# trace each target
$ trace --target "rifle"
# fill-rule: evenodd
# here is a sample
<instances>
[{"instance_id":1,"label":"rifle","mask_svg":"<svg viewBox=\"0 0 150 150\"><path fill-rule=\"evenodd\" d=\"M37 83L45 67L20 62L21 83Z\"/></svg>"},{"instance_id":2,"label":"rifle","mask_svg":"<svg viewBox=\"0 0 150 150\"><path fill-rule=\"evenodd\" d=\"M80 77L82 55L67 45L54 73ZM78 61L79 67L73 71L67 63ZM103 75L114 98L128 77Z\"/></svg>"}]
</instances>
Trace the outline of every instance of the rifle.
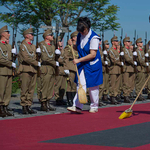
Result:
<instances>
[{"instance_id":1,"label":"rifle","mask_svg":"<svg viewBox=\"0 0 150 150\"><path fill-rule=\"evenodd\" d=\"M102 30L102 51L106 50L105 49L104 38L104 30ZM106 73L108 73L109 72L108 67L108 65L105 65L106 69ZM107 56L108 55L104 54L104 61L107 61Z\"/></svg>"},{"instance_id":2,"label":"rifle","mask_svg":"<svg viewBox=\"0 0 150 150\"><path fill-rule=\"evenodd\" d=\"M12 45L12 49L14 49L14 47L17 51L15 44L15 40L14 27L13 28L13 34ZM17 54L12 53L12 61L15 63L17 55ZM13 76L14 78L16 75L16 68L12 68Z\"/></svg>"},{"instance_id":3,"label":"rifle","mask_svg":"<svg viewBox=\"0 0 150 150\"><path fill-rule=\"evenodd\" d=\"M145 46L144 51L146 55L147 52L146 44L147 42L147 32L145 32ZM149 73L149 68L150 67L146 66L146 72ZM145 57L145 63L148 63L148 57Z\"/></svg>"},{"instance_id":4,"label":"rifle","mask_svg":"<svg viewBox=\"0 0 150 150\"><path fill-rule=\"evenodd\" d=\"M121 30L120 43L120 53L123 52L122 43L123 30L122 28ZM123 62L123 56L120 55L120 62ZM121 73L123 73L123 66L121 66Z\"/></svg>"},{"instance_id":5,"label":"rifle","mask_svg":"<svg viewBox=\"0 0 150 150\"><path fill-rule=\"evenodd\" d=\"M41 53L37 52L36 53L36 59L39 63L41 57ZM36 49L39 47L38 42L38 28L37 30L36 43ZM40 77L41 73L40 68L38 65L37 72L37 77Z\"/></svg>"},{"instance_id":6,"label":"rifle","mask_svg":"<svg viewBox=\"0 0 150 150\"><path fill-rule=\"evenodd\" d=\"M55 44L57 50L58 47L58 37L59 29L59 25L57 21L56 26L56 43ZM56 66L55 71L55 75L58 76L59 74L59 68L60 67ZM56 54L55 55L55 61L59 61L58 60L60 56L61 55Z\"/></svg>"},{"instance_id":7,"label":"rifle","mask_svg":"<svg viewBox=\"0 0 150 150\"><path fill-rule=\"evenodd\" d=\"M135 32L134 41L133 52L136 52L135 42L136 40L136 29ZM137 73L137 69L135 64L134 67L134 72ZM133 61L136 61L137 57L135 56L133 56Z\"/></svg>"}]
</instances>

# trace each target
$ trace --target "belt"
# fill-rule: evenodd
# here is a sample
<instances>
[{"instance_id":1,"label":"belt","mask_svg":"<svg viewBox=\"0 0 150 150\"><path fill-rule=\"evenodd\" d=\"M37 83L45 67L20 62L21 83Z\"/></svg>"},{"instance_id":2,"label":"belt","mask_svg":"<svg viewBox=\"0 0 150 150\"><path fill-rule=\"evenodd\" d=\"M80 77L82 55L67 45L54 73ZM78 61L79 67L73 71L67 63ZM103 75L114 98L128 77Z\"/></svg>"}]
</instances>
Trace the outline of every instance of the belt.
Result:
<instances>
[{"instance_id":1,"label":"belt","mask_svg":"<svg viewBox=\"0 0 150 150\"><path fill-rule=\"evenodd\" d=\"M69 61L73 61L73 58L69 58Z\"/></svg>"}]
</instances>

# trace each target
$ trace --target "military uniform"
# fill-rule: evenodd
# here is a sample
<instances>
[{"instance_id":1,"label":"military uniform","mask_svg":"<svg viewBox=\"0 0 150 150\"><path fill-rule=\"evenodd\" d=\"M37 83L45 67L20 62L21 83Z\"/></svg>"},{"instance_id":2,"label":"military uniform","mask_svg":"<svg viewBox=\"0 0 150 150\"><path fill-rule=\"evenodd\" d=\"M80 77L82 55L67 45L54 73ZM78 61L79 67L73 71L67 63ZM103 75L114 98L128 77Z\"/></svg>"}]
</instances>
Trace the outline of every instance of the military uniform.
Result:
<instances>
[{"instance_id":1,"label":"military uniform","mask_svg":"<svg viewBox=\"0 0 150 150\"><path fill-rule=\"evenodd\" d=\"M64 66L64 70L69 70L69 73L67 79L67 88L66 93L68 105L72 105L73 103L73 99L76 93L76 83L74 82L76 71L75 65L73 63L73 58L74 60L72 52L71 47L72 46L68 45L64 48L64 62L65 60ZM71 34L71 38L75 37L76 35L77 37L78 32L76 31ZM77 51L73 49L75 57L76 58L78 58L79 54L78 56L78 51Z\"/></svg>"},{"instance_id":2,"label":"military uniform","mask_svg":"<svg viewBox=\"0 0 150 150\"><path fill-rule=\"evenodd\" d=\"M32 105L33 101L33 96L35 88L37 77L37 73L38 61L36 59L36 49L35 45L31 44L31 43L24 40L20 46L19 55L19 63L18 74L20 74L21 86L21 95L20 100L21 98L21 103L20 103L23 108L22 107L22 112L23 114L32 113L36 113L29 107ZM25 29L23 36L24 34L24 38L27 34L33 34L33 29L31 28L26 30Z\"/></svg>"},{"instance_id":3,"label":"military uniform","mask_svg":"<svg viewBox=\"0 0 150 150\"><path fill-rule=\"evenodd\" d=\"M134 86L134 82L133 81L135 80L134 67L133 54L131 50L130 51L129 47L125 47L123 48L124 54L124 62L125 62L124 66L123 81L123 88L124 102L129 103L130 103L130 99L129 98L130 94L132 91L132 87ZM130 42L130 38L129 37L125 37L127 38L124 38L123 42Z\"/></svg>"},{"instance_id":4,"label":"military uniform","mask_svg":"<svg viewBox=\"0 0 150 150\"><path fill-rule=\"evenodd\" d=\"M11 45L6 43L6 42L1 40L0 43L0 117L11 116L12 116L12 114L8 112L7 107L9 104L11 98L12 84L12 60L11 49ZM0 36L1 34L1 33L5 32L9 32L7 28L7 26L5 26L0 29Z\"/></svg>"},{"instance_id":5,"label":"military uniform","mask_svg":"<svg viewBox=\"0 0 150 150\"><path fill-rule=\"evenodd\" d=\"M66 103L63 99L65 93L66 87L66 81L67 77L65 72L64 71L64 62L65 64L64 59L64 49L62 49L61 52L61 54L58 60L59 64L59 75L55 77L55 88L54 86L55 95L56 105L66 105Z\"/></svg>"},{"instance_id":6,"label":"military uniform","mask_svg":"<svg viewBox=\"0 0 150 150\"><path fill-rule=\"evenodd\" d=\"M101 57L102 64L103 68L103 84L99 85L99 99L101 99L103 95L103 100L105 101L109 101L108 100L107 96L109 92L109 71L110 61L108 57L106 57L106 60L108 64L107 63L107 67L104 60L104 56L103 52L101 48L99 48L100 53ZM104 45L109 44L107 40L105 42L104 40ZM108 53L107 49L105 49L107 53Z\"/></svg>"},{"instance_id":7,"label":"military uniform","mask_svg":"<svg viewBox=\"0 0 150 150\"><path fill-rule=\"evenodd\" d=\"M138 47L137 46L136 52L137 50L137 73L135 79L135 85L136 93L137 95L140 91L142 87L145 82L145 76L146 78L145 69L146 65L145 60L145 54L143 49ZM142 41L142 39L140 38L136 40L136 43L141 43ZM138 99L138 100L142 101L140 100L144 100L144 98L140 95Z\"/></svg>"},{"instance_id":8,"label":"military uniform","mask_svg":"<svg viewBox=\"0 0 150 150\"><path fill-rule=\"evenodd\" d=\"M118 50L115 48L111 47L109 51L109 58L111 62L110 69L109 68L110 78L110 86L109 91L110 89L110 94L109 94L111 98L111 103L113 104L117 104L118 102L116 101L116 97L118 93L119 87L120 89L121 75L121 67L120 56ZM116 36L112 38L111 41L118 41L118 39Z\"/></svg>"}]
</instances>

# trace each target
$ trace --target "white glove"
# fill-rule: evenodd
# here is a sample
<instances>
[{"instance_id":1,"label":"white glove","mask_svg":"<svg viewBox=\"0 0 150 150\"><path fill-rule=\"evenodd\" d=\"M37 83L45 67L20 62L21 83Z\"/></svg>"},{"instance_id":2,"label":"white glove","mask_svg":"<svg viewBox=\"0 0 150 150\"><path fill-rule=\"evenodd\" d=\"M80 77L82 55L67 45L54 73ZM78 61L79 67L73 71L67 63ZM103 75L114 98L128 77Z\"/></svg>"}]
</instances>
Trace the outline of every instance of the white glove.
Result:
<instances>
[{"instance_id":1,"label":"white glove","mask_svg":"<svg viewBox=\"0 0 150 150\"><path fill-rule=\"evenodd\" d=\"M145 53L145 57L149 57L149 54L147 53Z\"/></svg>"},{"instance_id":2,"label":"white glove","mask_svg":"<svg viewBox=\"0 0 150 150\"><path fill-rule=\"evenodd\" d=\"M17 52L16 48L14 47L11 52L14 54L18 53Z\"/></svg>"},{"instance_id":3,"label":"white glove","mask_svg":"<svg viewBox=\"0 0 150 150\"><path fill-rule=\"evenodd\" d=\"M39 48L37 48L36 51L36 53L41 53L41 49Z\"/></svg>"},{"instance_id":4,"label":"white glove","mask_svg":"<svg viewBox=\"0 0 150 150\"><path fill-rule=\"evenodd\" d=\"M16 63L12 62L12 67L15 68L16 68Z\"/></svg>"},{"instance_id":5,"label":"white glove","mask_svg":"<svg viewBox=\"0 0 150 150\"><path fill-rule=\"evenodd\" d=\"M134 60L134 65L137 66L137 62L135 61Z\"/></svg>"},{"instance_id":6,"label":"white glove","mask_svg":"<svg viewBox=\"0 0 150 150\"><path fill-rule=\"evenodd\" d=\"M137 52L135 52L137 51L133 52L133 56L137 56Z\"/></svg>"},{"instance_id":7,"label":"white glove","mask_svg":"<svg viewBox=\"0 0 150 150\"><path fill-rule=\"evenodd\" d=\"M38 67L41 67L41 62L38 62Z\"/></svg>"},{"instance_id":8,"label":"white glove","mask_svg":"<svg viewBox=\"0 0 150 150\"><path fill-rule=\"evenodd\" d=\"M56 62L56 66L59 66L59 62L57 60Z\"/></svg>"},{"instance_id":9,"label":"white glove","mask_svg":"<svg viewBox=\"0 0 150 150\"><path fill-rule=\"evenodd\" d=\"M105 61L105 65L108 65L108 61Z\"/></svg>"},{"instance_id":10,"label":"white glove","mask_svg":"<svg viewBox=\"0 0 150 150\"><path fill-rule=\"evenodd\" d=\"M103 52L104 55L107 55L107 51L105 49Z\"/></svg>"},{"instance_id":11,"label":"white glove","mask_svg":"<svg viewBox=\"0 0 150 150\"><path fill-rule=\"evenodd\" d=\"M120 56L124 56L124 52L120 52Z\"/></svg>"},{"instance_id":12,"label":"white glove","mask_svg":"<svg viewBox=\"0 0 150 150\"><path fill-rule=\"evenodd\" d=\"M61 53L62 52L58 49L56 49L55 51L55 55L56 54L60 55Z\"/></svg>"},{"instance_id":13,"label":"white glove","mask_svg":"<svg viewBox=\"0 0 150 150\"><path fill-rule=\"evenodd\" d=\"M70 74L69 70L64 70L65 74L68 74L66 75Z\"/></svg>"},{"instance_id":14,"label":"white glove","mask_svg":"<svg viewBox=\"0 0 150 150\"><path fill-rule=\"evenodd\" d=\"M121 62L121 65L124 66L124 64L125 63Z\"/></svg>"},{"instance_id":15,"label":"white glove","mask_svg":"<svg viewBox=\"0 0 150 150\"><path fill-rule=\"evenodd\" d=\"M150 63L146 62L146 66L149 66L149 64Z\"/></svg>"}]
</instances>

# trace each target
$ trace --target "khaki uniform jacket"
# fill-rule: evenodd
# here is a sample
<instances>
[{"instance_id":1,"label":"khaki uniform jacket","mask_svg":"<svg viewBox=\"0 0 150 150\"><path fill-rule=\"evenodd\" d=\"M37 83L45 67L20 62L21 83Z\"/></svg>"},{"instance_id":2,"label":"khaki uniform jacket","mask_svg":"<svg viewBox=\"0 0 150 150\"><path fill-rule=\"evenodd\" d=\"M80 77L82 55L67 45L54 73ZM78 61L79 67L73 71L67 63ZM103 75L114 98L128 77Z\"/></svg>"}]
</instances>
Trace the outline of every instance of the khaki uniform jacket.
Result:
<instances>
[{"instance_id":1,"label":"khaki uniform jacket","mask_svg":"<svg viewBox=\"0 0 150 150\"><path fill-rule=\"evenodd\" d=\"M109 58L111 62L110 68L109 69L109 73L112 74L121 74L121 67L120 56L118 51L112 47L111 47L108 54L109 54Z\"/></svg>"},{"instance_id":2,"label":"khaki uniform jacket","mask_svg":"<svg viewBox=\"0 0 150 150\"><path fill-rule=\"evenodd\" d=\"M102 65L103 69L103 73L107 72L106 71L106 65L105 64L103 52L101 48L99 48L100 53L101 57ZM106 59L108 63L108 68L110 65L110 61L108 57L106 57Z\"/></svg>"},{"instance_id":3,"label":"khaki uniform jacket","mask_svg":"<svg viewBox=\"0 0 150 150\"><path fill-rule=\"evenodd\" d=\"M125 61L124 66L124 72L134 72L134 67L133 54L131 50L124 47L123 49L124 53L124 63Z\"/></svg>"},{"instance_id":4,"label":"khaki uniform jacket","mask_svg":"<svg viewBox=\"0 0 150 150\"><path fill-rule=\"evenodd\" d=\"M10 44L2 43L0 41L0 75L12 75L12 58L11 49L11 45Z\"/></svg>"},{"instance_id":5,"label":"khaki uniform jacket","mask_svg":"<svg viewBox=\"0 0 150 150\"><path fill-rule=\"evenodd\" d=\"M74 64L73 63L73 58L74 60L72 52L71 47L72 46L68 45L64 48L64 62L65 60L64 66L64 70L68 70L76 72L76 69ZM79 57L78 52L79 51L74 50L75 59L76 58L78 58Z\"/></svg>"},{"instance_id":6,"label":"khaki uniform jacket","mask_svg":"<svg viewBox=\"0 0 150 150\"><path fill-rule=\"evenodd\" d=\"M55 58L55 46L53 45L49 45L44 41L40 42L39 44L41 51L41 73L44 74L55 74L56 63Z\"/></svg>"},{"instance_id":7,"label":"khaki uniform jacket","mask_svg":"<svg viewBox=\"0 0 150 150\"><path fill-rule=\"evenodd\" d=\"M58 60L59 64L59 75L66 75L64 71L65 70L64 67L65 62L64 59L64 52L65 54L64 49L62 49L61 52L61 54Z\"/></svg>"},{"instance_id":8,"label":"khaki uniform jacket","mask_svg":"<svg viewBox=\"0 0 150 150\"><path fill-rule=\"evenodd\" d=\"M29 44L24 40L20 46L19 55L19 65L18 74L22 72L28 72L37 73L38 60L37 62L36 60L36 49L35 45L31 44L31 45Z\"/></svg>"},{"instance_id":9,"label":"khaki uniform jacket","mask_svg":"<svg viewBox=\"0 0 150 150\"><path fill-rule=\"evenodd\" d=\"M145 56L144 50L142 49L137 48L136 50L137 52L137 70L140 72L145 72L146 71L145 68L146 70Z\"/></svg>"}]
</instances>

